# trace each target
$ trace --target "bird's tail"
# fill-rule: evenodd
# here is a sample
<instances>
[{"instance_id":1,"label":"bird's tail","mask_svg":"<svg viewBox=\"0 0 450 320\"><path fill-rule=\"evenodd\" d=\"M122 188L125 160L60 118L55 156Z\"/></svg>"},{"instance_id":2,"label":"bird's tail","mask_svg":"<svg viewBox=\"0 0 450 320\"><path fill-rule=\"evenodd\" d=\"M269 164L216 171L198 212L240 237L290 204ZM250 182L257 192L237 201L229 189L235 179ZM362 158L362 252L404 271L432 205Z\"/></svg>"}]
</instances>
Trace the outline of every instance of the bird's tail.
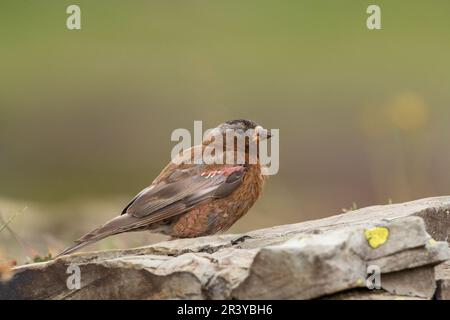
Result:
<instances>
[{"instance_id":1,"label":"bird's tail","mask_svg":"<svg viewBox=\"0 0 450 320\"><path fill-rule=\"evenodd\" d=\"M94 243L107 237L113 235L125 232L126 231L130 231L130 227L134 224L136 218L128 215L121 215L109 221L103 225L86 234L79 239L75 241L74 245L71 246L63 250L62 252L55 256L55 258L59 257L63 255L69 254L77 250L90 244Z\"/></svg>"},{"instance_id":2,"label":"bird's tail","mask_svg":"<svg viewBox=\"0 0 450 320\"><path fill-rule=\"evenodd\" d=\"M78 241L75 241L75 244L71 246L68 247L61 252L55 256L55 258L72 253L83 247L88 245L94 242L95 241L90 241L82 242L78 243Z\"/></svg>"}]
</instances>

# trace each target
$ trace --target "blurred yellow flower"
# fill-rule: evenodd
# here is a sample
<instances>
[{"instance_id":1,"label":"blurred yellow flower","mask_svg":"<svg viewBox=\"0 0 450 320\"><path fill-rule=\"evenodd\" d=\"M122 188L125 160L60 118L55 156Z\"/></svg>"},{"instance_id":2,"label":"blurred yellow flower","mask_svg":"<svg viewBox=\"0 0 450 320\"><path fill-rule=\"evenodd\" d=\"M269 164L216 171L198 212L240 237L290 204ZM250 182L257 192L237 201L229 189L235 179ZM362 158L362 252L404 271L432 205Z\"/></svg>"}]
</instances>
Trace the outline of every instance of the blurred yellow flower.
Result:
<instances>
[{"instance_id":1,"label":"blurred yellow flower","mask_svg":"<svg viewBox=\"0 0 450 320\"><path fill-rule=\"evenodd\" d=\"M388 119L392 123L394 127L404 130L413 131L421 128L425 126L428 120L428 107L423 98L416 94L412 93L405 93L394 97L390 103L388 103L386 111Z\"/></svg>"}]
</instances>

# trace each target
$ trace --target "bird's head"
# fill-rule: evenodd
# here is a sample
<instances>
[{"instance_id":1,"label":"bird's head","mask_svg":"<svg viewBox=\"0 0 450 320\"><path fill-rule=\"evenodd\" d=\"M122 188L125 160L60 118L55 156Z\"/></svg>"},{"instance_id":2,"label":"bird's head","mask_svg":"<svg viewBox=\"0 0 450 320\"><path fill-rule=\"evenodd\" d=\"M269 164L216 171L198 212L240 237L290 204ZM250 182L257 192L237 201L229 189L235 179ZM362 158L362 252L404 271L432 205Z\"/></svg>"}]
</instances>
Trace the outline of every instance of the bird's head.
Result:
<instances>
[{"instance_id":1,"label":"bird's head","mask_svg":"<svg viewBox=\"0 0 450 320\"><path fill-rule=\"evenodd\" d=\"M244 139L249 142L267 139L271 138L272 134L271 134L270 130L264 128L253 121L249 120L241 119L233 120L227 121L219 125L215 128L210 131L206 136L203 142L204 144L208 144L214 141L220 135L223 139L224 142L227 135L229 137L233 137L237 140L240 139Z\"/></svg>"},{"instance_id":2,"label":"bird's head","mask_svg":"<svg viewBox=\"0 0 450 320\"><path fill-rule=\"evenodd\" d=\"M207 145L219 143L223 143L224 147L223 150L230 150L230 148L237 149L243 142L245 146L245 153L247 153L249 149L249 145L253 143L257 146L259 141L271 138L272 135L270 130L264 128L253 121L242 119L234 120L227 121L219 125L208 133L203 141L203 145Z\"/></svg>"}]
</instances>

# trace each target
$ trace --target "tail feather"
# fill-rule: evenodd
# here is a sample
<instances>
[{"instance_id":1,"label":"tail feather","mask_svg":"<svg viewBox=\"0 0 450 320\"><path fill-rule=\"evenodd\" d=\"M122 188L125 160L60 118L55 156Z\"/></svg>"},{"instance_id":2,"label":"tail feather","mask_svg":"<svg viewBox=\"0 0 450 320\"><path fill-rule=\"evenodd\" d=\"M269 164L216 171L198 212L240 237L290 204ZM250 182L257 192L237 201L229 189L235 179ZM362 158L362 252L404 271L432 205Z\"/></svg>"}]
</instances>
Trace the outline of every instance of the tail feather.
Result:
<instances>
[{"instance_id":1,"label":"tail feather","mask_svg":"<svg viewBox=\"0 0 450 320\"><path fill-rule=\"evenodd\" d=\"M55 258L60 256L69 254L77 250L90 244L94 243L107 237L113 235L128 231L132 228L135 221L136 223L136 218L128 215L122 215L113 219L101 226L86 234L79 239L75 241L74 245L70 246L62 251L62 252L55 256Z\"/></svg>"},{"instance_id":2,"label":"tail feather","mask_svg":"<svg viewBox=\"0 0 450 320\"><path fill-rule=\"evenodd\" d=\"M90 241L87 241L85 242L77 243L73 245L68 247L61 252L54 257L57 258L61 256L69 254L76 251L94 242Z\"/></svg>"}]
</instances>

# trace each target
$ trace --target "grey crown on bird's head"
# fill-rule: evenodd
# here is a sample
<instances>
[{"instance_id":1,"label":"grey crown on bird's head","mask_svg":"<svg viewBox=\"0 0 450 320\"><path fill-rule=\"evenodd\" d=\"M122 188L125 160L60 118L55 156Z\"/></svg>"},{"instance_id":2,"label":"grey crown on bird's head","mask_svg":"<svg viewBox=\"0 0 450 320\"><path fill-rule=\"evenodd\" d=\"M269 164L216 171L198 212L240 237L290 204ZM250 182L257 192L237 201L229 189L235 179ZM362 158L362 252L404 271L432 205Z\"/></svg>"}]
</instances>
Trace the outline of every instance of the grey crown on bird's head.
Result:
<instances>
[{"instance_id":1,"label":"grey crown on bird's head","mask_svg":"<svg viewBox=\"0 0 450 320\"><path fill-rule=\"evenodd\" d=\"M227 121L218 126L218 127L233 129L241 129L245 131L246 130L250 129L254 129L259 125L255 122L250 120L240 119L236 119L238 120L233 120Z\"/></svg>"},{"instance_id":2,"label":"grey crown on bird's head","mask_svg":"<svg viewBox=\"0 0 450 320\"><path fill-rule=\"evenodd\" d=\"M272 134L270 130L264 128L255 122L250 120L242 119L233 120L227 121L221 124L211 131L211 133L208 138L216 134L224 134L228 131L234 131L238 135L245 134L249 130L254 130L254 134L263 139L267 139L272 137Z\"/></svg>"}]
</instances>

